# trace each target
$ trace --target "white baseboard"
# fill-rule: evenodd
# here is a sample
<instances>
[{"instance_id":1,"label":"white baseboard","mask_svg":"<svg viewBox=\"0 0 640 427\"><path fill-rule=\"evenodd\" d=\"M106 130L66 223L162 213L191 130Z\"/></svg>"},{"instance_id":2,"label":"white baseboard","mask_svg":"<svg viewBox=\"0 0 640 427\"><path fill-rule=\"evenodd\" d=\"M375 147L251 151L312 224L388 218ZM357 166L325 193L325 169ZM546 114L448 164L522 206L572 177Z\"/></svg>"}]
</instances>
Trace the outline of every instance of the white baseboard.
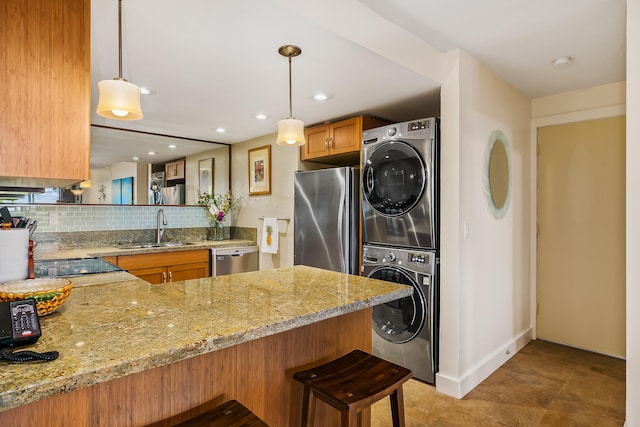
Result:
<instances>
[{"instance_id":1,"label":"white baseboard","mask_svg":"<svg viewBox=\"0 0 640 427\"><path fill-rule=\"evenodd\" d=\"M448 376L440 372L436 374L436 387L437 391L460 399L483 381L533 339L533 328L529 328L521 334L510 341L502 348L496 349L493 354L488 357L469 371L466 375L459 379Z\"/></svg>"}]
</instances>

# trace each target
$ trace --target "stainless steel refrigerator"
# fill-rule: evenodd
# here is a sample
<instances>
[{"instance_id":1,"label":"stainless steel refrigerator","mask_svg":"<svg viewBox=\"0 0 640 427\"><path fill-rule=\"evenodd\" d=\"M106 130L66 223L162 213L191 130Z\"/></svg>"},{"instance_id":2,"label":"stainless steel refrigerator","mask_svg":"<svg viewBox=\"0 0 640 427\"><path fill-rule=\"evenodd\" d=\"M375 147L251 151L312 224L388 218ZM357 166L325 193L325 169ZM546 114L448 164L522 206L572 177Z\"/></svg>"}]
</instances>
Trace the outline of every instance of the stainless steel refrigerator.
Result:
<instances>
[{"instance_id":1,"label":"stainless steel refrigerator","mask_svg":"<svg viewBox=\"0 0 640 427\"><path fill-rule=\"evenodd\" d=\"M358 231L359 209L359 189L358 174L351 167L344 167L307 171L299 171L295 173L294 206L294 264L311 266L344 273L358 274L359 238Z\"/></svg>"}]
</instances>

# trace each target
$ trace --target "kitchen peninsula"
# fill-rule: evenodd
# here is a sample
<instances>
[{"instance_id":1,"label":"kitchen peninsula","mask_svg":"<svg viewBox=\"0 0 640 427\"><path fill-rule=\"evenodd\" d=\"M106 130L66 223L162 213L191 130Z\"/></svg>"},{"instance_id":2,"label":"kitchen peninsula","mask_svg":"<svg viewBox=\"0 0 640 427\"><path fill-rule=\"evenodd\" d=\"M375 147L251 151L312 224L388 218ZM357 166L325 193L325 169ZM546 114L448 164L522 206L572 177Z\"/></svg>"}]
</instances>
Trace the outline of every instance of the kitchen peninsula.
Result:
<instances>
[{"instance_id":1,"label":"kitchen peninsula","mask_svg":"<svg viewBox=\"0 0 640 427\"><path fill-rule=\"evenodd\" d=\"M392 283L301 266L286 268L183 281L162 285L152 285L139 279L74 288L67 302L56 312L41 319L42 338L28 349L40 352L58 350L61 358L51 363L17 365L5 364L0 371L0 425L5 426L109 426L168 425L160 420L182 421L228 399L238 399L272 426L296 425L301 410L302 388L291 379L292 372L329 360L356 348L371 350L371 306L411 295L412 288ZM336 413L318 405L318 426L337 425Z\"/></svg>"}]
</instances>

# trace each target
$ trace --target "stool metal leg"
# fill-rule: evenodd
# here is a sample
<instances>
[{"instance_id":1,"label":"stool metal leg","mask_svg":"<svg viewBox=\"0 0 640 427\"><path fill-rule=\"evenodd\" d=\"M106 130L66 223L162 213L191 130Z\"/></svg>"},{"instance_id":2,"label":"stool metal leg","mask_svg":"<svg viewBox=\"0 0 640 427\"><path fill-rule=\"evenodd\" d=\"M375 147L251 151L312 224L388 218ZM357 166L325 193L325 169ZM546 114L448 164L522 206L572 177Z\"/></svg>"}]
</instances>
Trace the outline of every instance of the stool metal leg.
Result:
<instances>
[{"instance_id":1,"label":"stool metal leg","mask_svg":"<svg viewBox=\"0 0 640 427\"><path fill-rule=\"evenodd\" d=\"M393 423L393 427L405 427L404 405L403 400L403 389L400 385L390 396L391 410Z\"/></svg>"}]
</instances>

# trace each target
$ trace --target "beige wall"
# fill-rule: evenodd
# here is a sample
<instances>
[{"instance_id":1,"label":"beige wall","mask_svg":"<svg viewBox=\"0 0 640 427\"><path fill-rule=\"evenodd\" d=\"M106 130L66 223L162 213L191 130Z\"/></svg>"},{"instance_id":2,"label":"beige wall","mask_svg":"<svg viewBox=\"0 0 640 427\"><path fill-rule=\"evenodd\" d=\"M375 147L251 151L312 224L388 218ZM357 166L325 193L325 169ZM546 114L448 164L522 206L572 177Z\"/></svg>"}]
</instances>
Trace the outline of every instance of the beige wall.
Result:
<instances>
[{"instance_id":1,"label":"beige wall","mask_svg":"<svg viewBox=\"0 0 640 427\"><path fill-rule=\"evenodd\" d=\"M258 242L261 242L263 222L258 218L265 217L292 218L289 222L279 220L279 247L278 254L270 254L260 253L259 262L260 269L287 267L293 265L293 183L294 172L298 169L298 148L279 146L275 144L276 134L271 134L233 145L231 154L232 158L232 191L234 196L242 198L242 206L239 211L236 220L236 226L258 228ZM248 174L248 150L266 145L271 145L271 167L272 171L270 195L248 196L249 181Z\"/></svg>"},{"instance_id":2,"label":"beige wall","mask_svg":"<svg viewBox=\"0 0 640 427\"><path fill-rule=\"evenodd\" d=\"M530 177L529 144L530 100L462 50L448 53L448 80L444 82L442 91L441 216L441 305L440 370L436 382L438 390L460 398L494 371L512 355L531 338L529 263L528 231L530 227ZM487 145L493 130L502 130L508 138L512 164L512 194L509 208L504 218L498 220L493 217L484 197L483 170Z\"/></svg>"},{"instance_id":3,"label":"beige wall","mask_svg":"<svg viewBox=\"0 0 640 427\"><path fill-rule=\"evenodd\" d=\"M537 310L536 333L539 338L618 357L625 357L625 116L604 118L539 128L538 138L537 197L538 209L536 306Z\"/></svg>"},{"instance_id":4,"label":"beige wall","mask_svg":"<svg viewBox=\"0 0 640 427\"><path fill-rule=\"evenodd\" d=\"M186 175L185 180L186 184L185 195L186 204L191 205L196 204L198 196L199 184L199 160L213 158L214 160L214 175L213 179L214 185L214 193L224 193L230 188L229 183L229 171L228 167L229 161L229 149L225 146L220 147L198 154L186 157Z\"/></svg>"},{"instance_id":5,"label":"beige wall","mask_svg":"<svg viewBox=\"0 0 640 427\"><path fill-rule=\"evenodd\" d=\"M640 160L640 152L637 145L629 142L640 140L639 120L640 86L630 78L625 82L619 82L532 100L532 121L530 138L532 169L532 199L531 203L532 215L537 211L535 184L537 180L535 163L536 159L535 154L538 128L542 127L623 115L627 114L626 149L627 174L626 191L626 215L627 219L626 242L626 289L627 383L627 426L640 426L640 380L640 370L638 366L634 367L634 356L640 357L640 342L636 337L640 328L640 319L637 301L640 301L640 290L636 286L640 281L640 270L634 254L640 253L640 246L635 245L640 239L640 231L634 218L640 217L640 206L634 190L640 187L640 174L636 165ZM531 227L529 240L532 246L531 257L531 266L537 265L536 252L536 229ZM532 293L532 302L536 301L535 295L537 278L535 268L531 272ZM636 32L635 52L640 51L640 32ZM636 58L635 76L640 75L640 58ZM640 6L636 10L636 22L640 22ZM627 76L633 76L628 67L633 65L628 62ZM632 49L628 37L627 50ZM634 95L636 107L633 107ZM640 364L640 358L635 363ZM632 90L634 83L636 90ZM532 321L535 326L535 317Z\"/></svg>"},{"instance_id":6,"label":"beige wall","mask_svg":"<svg viewBox=\"0 0 640 427\"><path fill-rule=\"evenodd\" d=\"M640 199L638 192L640 184L640 109L640 0L627 0L627 38L626 42L627 52L627 102L626 106L627 122L626 134L627 178L626 186L627 192L627 204L626 223L627 229L626 272L627 292L626 296L627 304L627 367L626 377L627 381L626 400L626 427L640 427L640 264L637 259L640 252Z\"/></svg>"},{"instance_id":7,"label":"beige wall","mask_svg":"<svg viewBox=\"0 0 640 427\"><path fill-rule=\"evenodd\" d=\"M146 165L133 162L122 162L111 166L96 169L92 169L90 174L92 183L92 187L84 191L83 196L83 204L109 204L112 202L111 193L112 180L121 178L134 177L134 204L148 204L148 195L146 191L148 181L147 176ZM99 191L100 185L104 185L106 198L104 201L99 200Z\"/></svg>"}]
</instances>

